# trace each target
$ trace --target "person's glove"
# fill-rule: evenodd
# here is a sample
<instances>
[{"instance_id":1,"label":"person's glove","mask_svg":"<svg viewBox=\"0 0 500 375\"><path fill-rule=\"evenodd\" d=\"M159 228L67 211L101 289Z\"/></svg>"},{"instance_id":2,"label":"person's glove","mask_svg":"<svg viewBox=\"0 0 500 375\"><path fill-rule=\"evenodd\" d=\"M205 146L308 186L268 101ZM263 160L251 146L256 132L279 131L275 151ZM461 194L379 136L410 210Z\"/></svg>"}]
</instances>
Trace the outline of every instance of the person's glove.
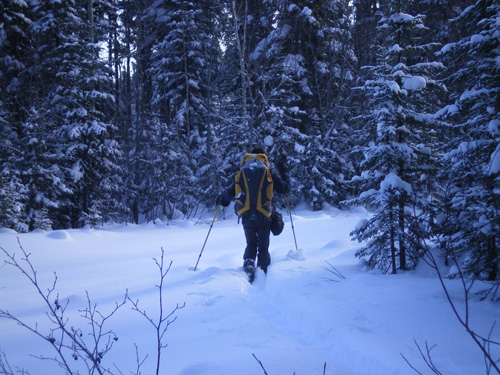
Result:
<instances>
[{"instance_id":1,"label":"person's glove","mask_svg":"<svg viewBox=\"0 0 500 375\"><path fill-rule=\"evenodd\" d=\"M227 207L228 206L230 202L228 202L225 198L224 194L220 194L216 199L216 205L221 205L225 207Z\"/></svg>"},{"instance_id":2,"label":"person's glove","mask_svg":"<svg viewBox=\"0 0 500 375\"><path fill-rule=\"evenodd\" d=\"M280 175L284 176L287 175L288 169L288 167L286 165L283 161L279 161L277 164L277 168L280 174Z\"/></svg>"},{"instance_id":3,"label":"person's glove","mask_svg":"<svg viewBox=\"0 0 500 375\"><path fill-rule=\"evenodd\" d=\"M219 194L216 199L216 204L217 206L221 205L223 197L222 194Z\"/></svg>"}]
</instances>

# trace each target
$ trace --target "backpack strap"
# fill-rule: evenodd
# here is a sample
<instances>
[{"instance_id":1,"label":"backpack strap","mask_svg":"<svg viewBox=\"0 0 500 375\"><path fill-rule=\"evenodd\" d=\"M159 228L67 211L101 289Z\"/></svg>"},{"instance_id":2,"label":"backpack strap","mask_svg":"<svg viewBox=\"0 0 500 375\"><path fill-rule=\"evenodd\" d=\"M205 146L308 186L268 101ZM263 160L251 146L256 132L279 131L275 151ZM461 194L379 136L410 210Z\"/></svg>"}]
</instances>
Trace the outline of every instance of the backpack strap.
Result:
<instances>
[{"instance_id":1,"label":"backpack strap","mask_svg":"<svg viewBox=\"0 0 500 375\"><path fill-rule=\"evenodd\" d=\"M244 183L245 191L248 191L248 185L242 169L237 172L235 179L236 184L235 185L235 192L236 202L241 208L236 212L238 216L250 209L250 198L248 194L242 194L243 190L240 184L240 180L242 179ZM246 202L242 202L242 198L244 198Z\"/></svg>"}]
</instances>

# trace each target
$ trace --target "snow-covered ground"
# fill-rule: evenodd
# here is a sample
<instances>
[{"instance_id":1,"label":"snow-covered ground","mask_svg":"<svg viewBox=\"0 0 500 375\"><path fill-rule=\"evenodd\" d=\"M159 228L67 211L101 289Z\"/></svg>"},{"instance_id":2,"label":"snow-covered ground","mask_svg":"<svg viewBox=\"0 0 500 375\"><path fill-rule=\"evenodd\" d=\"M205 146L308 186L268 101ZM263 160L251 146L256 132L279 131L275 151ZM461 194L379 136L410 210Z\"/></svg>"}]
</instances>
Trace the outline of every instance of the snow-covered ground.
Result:
<instances>
[{"instance_id":1,"label":"snow-covered ground","mask_svg":"<svg viewBox=\"0 0 500 375\"><path fill-rule=\"evenodd\" d=\"M215 222L197 269L193 270L211 223L210 213L199 220L137 225L113 225L100 230L87 229L17 234L8 230L0 230L0 246L21 259L18 238L37 271L38 282L44 291L51 287L56 273L58 301L67 301L68 326L80 328L86 333L89 327L77 311L87 307L86 291L101 313L109 314L117 303L122 302L126 291L153 320L158 316L158 295L159 271L153 258L160 260L162 247L165 252L165 262L173 264L164 281L164 312L169 314L178 304L186 306L175 313L177 320L170 325L164 339L161 374L196 375L264 375L258 358L269 375L322 375L326 364L326 375L390 375L414 373L402 356L423 373L431 373L422 360L415 341L424 349L426 344L433 346L432 359L443 374L464 375L486 374L482 355L454 316L433 270L422 263L416 271L392 275L366 271L354 254L359 245L351 241L349 233L367 214L361 210L350 212L331 210L312 212L302 208L294 212L293 219L299 251L296 250L289 216L283 234L271 238L272 264L266 277L260 272L253 286L247 282L241 267L244 244L243 231L230 209ZM153 374L156 364L156 341L154 327L127 302L107 321L105 328L114 330L118 338L103 363L115 373L130 374L137 370L135 343L141 359L148 356L140 370L143 375ZM34 375L52 375L65 373L53 361L37 359L29 355L55 356L46 342L9 320L0 318L0 351L4 353L12 368L24 368ZM45 306L27 279L16 269L2 263L6 258L2 251L0 255L0 310L7 310L28 323L38 324L40 331L49 334ZM486 336L499 315L499 305L473 299L470 305L471 327ZM459 281L447 281L452 295L463 312L463 296ZM500 341L500 329L495 329L492 338Z\"/></svg>"}]
</instances>

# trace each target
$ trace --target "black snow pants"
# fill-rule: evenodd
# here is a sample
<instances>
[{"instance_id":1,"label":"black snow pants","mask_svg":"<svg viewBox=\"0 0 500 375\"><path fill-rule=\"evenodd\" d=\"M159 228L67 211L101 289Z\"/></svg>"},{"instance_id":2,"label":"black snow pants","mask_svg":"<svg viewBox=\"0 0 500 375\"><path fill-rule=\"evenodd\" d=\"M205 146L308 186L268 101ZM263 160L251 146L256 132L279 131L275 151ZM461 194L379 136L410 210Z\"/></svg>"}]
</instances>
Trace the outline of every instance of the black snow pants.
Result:
<instances>
[{"instance_id":1,"label":"black snow pants","mask_svg":"<svg viewBox=\"0 0 500 375\"><path fill-rule=\"evenodd\" d=\"M260 220L252 221L254 220L243 220L243 226L247 245L243 256L244 260L251 259L254 261L257 257L257 266L267 273L267 269L271 262L269 251L270 235L270 226L271 222L270 219L265 218Z\"/></svg>"}]
</instances>

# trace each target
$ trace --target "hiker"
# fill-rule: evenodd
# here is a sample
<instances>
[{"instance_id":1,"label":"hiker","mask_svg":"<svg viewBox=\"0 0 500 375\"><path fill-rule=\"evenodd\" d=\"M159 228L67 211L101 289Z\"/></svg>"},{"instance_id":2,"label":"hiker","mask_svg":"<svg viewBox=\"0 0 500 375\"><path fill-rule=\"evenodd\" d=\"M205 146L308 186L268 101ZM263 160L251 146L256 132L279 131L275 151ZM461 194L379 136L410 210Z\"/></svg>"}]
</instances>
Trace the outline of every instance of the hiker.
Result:
<instances>
[{"instance_id":1,"label":"hiker","mask_svg":"<svg viewBox=\"0 0 500 375\"><path fill-rule=\"evenodd\" d=\"M252 284L255 273L255 261L257 257L257 266L267 274L267 269L271 262L270 255L268 250L271 225L271 217L275 209L275 205L272 201L273 193L286 194L290 191L286 169L282 163L277 164L281 175L270 173L270 167L265 150L261 148L254 148L250 154L245 154L239 170L235 177L235 180L228 189L218 196L217 203L227 208L233 198L236 198L235 211L241 217L247 244L243 257L244 261L243 268ZM252 173L257 173L257 178L252 178Z\"/></svg>"}]
</instances>

